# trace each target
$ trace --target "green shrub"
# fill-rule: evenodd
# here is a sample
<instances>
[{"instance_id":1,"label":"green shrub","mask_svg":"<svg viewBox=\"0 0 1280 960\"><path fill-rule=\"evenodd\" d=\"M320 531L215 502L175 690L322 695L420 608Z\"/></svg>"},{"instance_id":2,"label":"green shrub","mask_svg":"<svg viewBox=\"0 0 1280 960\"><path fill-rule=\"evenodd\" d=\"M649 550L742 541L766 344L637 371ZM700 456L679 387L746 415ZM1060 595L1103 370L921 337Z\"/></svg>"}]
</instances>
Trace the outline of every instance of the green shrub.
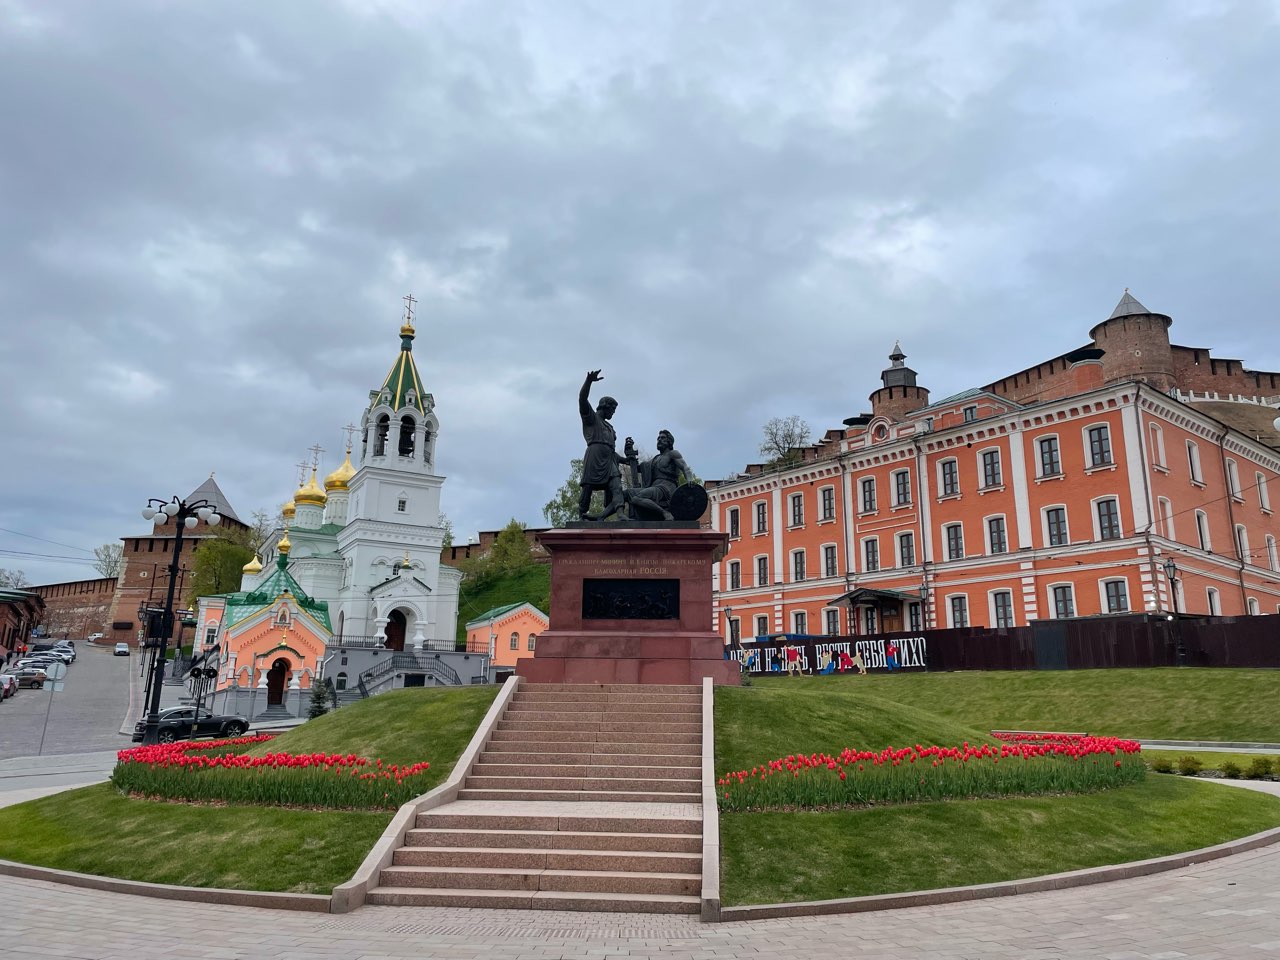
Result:
<instances>
[{"instance_id":1,"label":"green shrub","mask_svg":"<svg viewBox=\"0 0 1280 960\"><path fill-rule=\"evenodd\" d=\"M1151 768L1154 772L1161 773L1172 773L1174 766L1172 759L1166 756L1161 755L1156 757L1150 761Z\"/></svg>"},{"instance_id":2,"label":"green shrub","mask_svg":"<svg viewBox=\"0 0 1280 960\"><path fill-rule=\"evenodd\" d=\"M1228 779L1240 779L1242 771L1241 766L1229 760L1222 763L1219 768L1224 777Z\"/></svg>"},{"instance_id":3,"label":"green shrub","mask_svg":"<svg viewBox=\"0 0 1280 960\"><path fill-rule=\"evenodd\" d=\"M1184 775L1190 776L1198 774L1203 769L1203 764L1200 759L1192 755L1185 755L1179 758L1176 765L1179 772Z\"/></svg>"},{"instance_id":4,"label":"green shrub","mask_svg":"<svg viewBox=\"0 0 1280 960\"><path fill-rule=\"evenodd\" d=\"M1264 757L1254 757L1245 774L1249 779L1261 779L1270 775L1273 769L1272 758Z\"/></svg>"}]
</instances>

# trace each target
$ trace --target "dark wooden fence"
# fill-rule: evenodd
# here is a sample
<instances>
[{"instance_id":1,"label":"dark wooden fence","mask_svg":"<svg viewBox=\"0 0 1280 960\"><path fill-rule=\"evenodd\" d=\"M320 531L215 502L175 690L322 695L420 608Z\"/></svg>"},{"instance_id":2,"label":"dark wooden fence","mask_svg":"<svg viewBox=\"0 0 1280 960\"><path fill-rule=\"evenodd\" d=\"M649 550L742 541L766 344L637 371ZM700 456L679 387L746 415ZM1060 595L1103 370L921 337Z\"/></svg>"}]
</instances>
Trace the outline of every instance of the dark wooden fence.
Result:
<instances>
[{"instance_id":1,"label":"dark wooden fence","mask_svg":"<svg viewBox=\"0 0 1280 960\"><path fill-rule=\"evenodd\" d=\"M1175 666L1224 667L1280 667L1280 615L1170 619L1157 615L1138 614L1070 620L1036 621L1027 626L1001 630L970 628L898 632L850 637L782 635L759 641L747 641L737 653L745 661L756 650L756 673L769 672L775 651L785 671L785 646L793 645L801 652L801 667L806 674L816 671L824 653L861 652L869 670L885 668L885 650L891 639L899 649L899 661L904 669L926 669L930 671L1068 669ZM923 666L905 660L924 659ZM917 656L922 645L926 655Z\"/></svg>"}]
</instances>

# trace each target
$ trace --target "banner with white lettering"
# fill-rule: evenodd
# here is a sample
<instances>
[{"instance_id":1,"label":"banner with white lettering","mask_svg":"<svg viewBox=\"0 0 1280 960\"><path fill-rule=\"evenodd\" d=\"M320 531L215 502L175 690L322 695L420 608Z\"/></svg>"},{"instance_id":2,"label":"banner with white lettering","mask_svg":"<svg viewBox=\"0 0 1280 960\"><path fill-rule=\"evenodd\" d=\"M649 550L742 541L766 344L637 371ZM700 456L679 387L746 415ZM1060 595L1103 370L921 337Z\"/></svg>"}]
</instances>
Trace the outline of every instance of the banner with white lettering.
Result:
<instances>
[{"instance_id":1,"label":"banner with white lettering","mask_svg":"<svg viewBox=\"0 0 1280 960\"><path fill-rule=\"evenodd\" d=\"M901 638L825 639L811 637L797 638L791 641L744 642L740 649L730 651L730 655L742 663L750 675L782 674L789 672L818 675L905 670L928 670L926 637L915 636Z\"/></svg>"}]
</instances>

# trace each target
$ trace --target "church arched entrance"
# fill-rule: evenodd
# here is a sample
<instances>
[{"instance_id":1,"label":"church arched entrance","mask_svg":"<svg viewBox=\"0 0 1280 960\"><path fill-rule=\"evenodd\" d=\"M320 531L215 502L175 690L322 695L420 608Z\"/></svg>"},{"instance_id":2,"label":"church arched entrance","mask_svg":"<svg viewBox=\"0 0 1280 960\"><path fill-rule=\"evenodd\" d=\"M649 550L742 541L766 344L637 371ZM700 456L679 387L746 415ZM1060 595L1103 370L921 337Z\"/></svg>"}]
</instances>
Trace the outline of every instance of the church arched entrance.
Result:
<instances>
[{"instance_id":1,"label":"church arched entrance","mask_svg":"<svg viewBox=\"0 0 1280 960\"><path fill-rule=\"evenodd\" d=\"M291 662L285 658L278 658L272 664L267 676L267 705L272 706L282 704L287 683L291 676Z\"/></svg>"},{"instance_id":2,"label":"church arched entrance","mask_svg":"<svg viewBox=\"0 0 1280 960\"><path fill-rule=\"evenodd\" d=\"M405 640L407 623L404 613L399 610L395 610L390 613L385 629L386 640L385 648L403 652Z\"/></svg>"}]
</instances>

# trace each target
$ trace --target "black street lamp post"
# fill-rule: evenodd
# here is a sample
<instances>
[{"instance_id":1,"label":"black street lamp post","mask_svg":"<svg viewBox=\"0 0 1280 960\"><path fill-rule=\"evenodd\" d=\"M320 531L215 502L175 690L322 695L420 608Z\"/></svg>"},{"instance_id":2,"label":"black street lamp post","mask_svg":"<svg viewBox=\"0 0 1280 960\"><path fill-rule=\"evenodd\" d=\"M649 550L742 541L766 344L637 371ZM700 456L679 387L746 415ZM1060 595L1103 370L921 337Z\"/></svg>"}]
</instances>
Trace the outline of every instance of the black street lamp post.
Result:
<instances>
[{"instance_id":1,"label":"black street lamp post","mask_svg":"<svg viewBox=\"0 0 1280 960\"><path fill-rule=\"evenodd\" d=\"M142 512L143 518L163 525L171 521L175 524L175 535L165 602L152 668L146 722L143 739L144 744L158 743L159 708L161 689L163 684L168 642L173 633L175 593L179 575L179 562L184 529L194 528L201 519L210 525L216 525L222 521L215 504L205 500L187 502L175 496L168 501L151 498Z\"/></svg>"},{"instance_id":2,"label":"black street lamp post","mask_svg":"<svg viewBox=\"0 0 1280 960\"><path fill-rule=\"evenodd\" d=\"M1169 586L1173 608L1173 623L1175 646L1176 665L1181 666L1186 666L1186 652L1182 636L1178 595L1177 567L1174 558L1170 557L1165 560L1163 567Z\"/></svg>"}]
</instances>

